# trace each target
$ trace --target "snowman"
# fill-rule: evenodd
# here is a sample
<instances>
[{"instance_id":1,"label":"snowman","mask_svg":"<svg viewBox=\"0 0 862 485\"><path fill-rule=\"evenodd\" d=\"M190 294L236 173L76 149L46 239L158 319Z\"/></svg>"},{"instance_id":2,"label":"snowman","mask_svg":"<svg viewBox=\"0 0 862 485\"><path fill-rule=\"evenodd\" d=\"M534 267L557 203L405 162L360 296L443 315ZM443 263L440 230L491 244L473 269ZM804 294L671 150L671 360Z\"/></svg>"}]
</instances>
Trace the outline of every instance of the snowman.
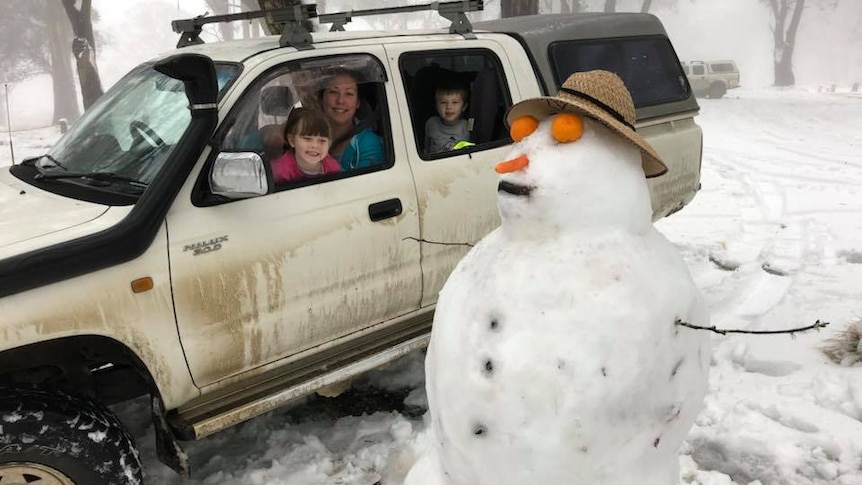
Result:
<instances>
[{"instance_id":1,"label":"snowman","mask_svg":"<svg viewBox=\"0 0 862 485\"><path fill-rule=\"evenodd\" d=\"M510 159L499 164L498 205L503 223L474 247L457 266L440 293L426 360L426 386L431 424L429 450L412 466L404 485L675 485L679 482L678 451L701 406L706 390L710 353L708 334L676 325L677 320L706 325L706 310L685 264L675 248L652 226L650 199L646 179L668 171L653 148L634 131L635 111L631 97L619 76L604 70L571 74L556 96L524 100L506 113L514 144Z\"/></svg>"}]
</instances>

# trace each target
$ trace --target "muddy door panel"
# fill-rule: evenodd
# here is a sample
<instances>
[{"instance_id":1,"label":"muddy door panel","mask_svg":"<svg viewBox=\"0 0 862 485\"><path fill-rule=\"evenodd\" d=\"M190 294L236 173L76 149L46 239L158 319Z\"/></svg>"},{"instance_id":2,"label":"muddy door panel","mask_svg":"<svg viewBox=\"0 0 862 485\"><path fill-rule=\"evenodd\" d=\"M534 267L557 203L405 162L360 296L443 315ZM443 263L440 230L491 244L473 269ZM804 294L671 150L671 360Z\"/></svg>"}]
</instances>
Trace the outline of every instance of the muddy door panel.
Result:
<instances>
[{"instance_id":1,"label":"muddy door panel","mask_svg":"<svg viewBox=\"0 0 862 485\"><path fill-rule=\"evenodd\" d=\"M403 171L394 169L208 208L193 208L171 215L169 222L171 241L171 262L178 321L186 354L196 383L201 386L333 340L417 308L421 281L416 243L405 243L404 237L417 235L416 204L411 185L401 183ZM392 199L401 200L401 215L374 222L369 216L369 205Z\"/></svg>"}]
</instances>

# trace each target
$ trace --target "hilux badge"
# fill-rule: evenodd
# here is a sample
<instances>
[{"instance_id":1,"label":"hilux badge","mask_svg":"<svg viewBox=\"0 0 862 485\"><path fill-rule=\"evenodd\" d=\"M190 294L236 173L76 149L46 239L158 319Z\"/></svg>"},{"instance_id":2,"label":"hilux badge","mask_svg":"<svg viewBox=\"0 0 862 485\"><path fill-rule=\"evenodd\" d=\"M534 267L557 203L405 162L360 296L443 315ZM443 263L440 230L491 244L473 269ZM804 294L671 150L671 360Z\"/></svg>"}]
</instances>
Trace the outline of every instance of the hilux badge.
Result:
<instances>
[{"instance_id":1,"label":"hilux badge","mask_svg":"<svg viewBox=\"0 0 862 485\"><path fill-rule=\"evenodd\" d=\"M203 241L185 245L182 251L193 251L194 256L211 252L216 251L222 248L222 243L227 242L228 240L228 235L222 236Z\"/></svg>"}]
</instances>

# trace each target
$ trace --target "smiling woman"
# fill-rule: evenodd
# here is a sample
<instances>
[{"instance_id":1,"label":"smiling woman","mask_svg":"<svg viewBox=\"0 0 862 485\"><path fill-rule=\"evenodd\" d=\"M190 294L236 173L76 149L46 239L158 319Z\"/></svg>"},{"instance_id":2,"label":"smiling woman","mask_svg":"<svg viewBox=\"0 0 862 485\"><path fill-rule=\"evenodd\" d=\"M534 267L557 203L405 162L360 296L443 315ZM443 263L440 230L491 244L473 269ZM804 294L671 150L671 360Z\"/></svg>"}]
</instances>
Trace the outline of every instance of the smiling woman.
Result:
<instances>
[{"instance_id":1,"label":"smiling woman","mask_svg":"<svg viewBox=\"0 0 862 485\"><path fill-rule=\"evenodd\" d=\"M348 69L336 68L329 72L323 88L319 95L324 115L328 118L332 127L334 141L332 145L331 152L345 170L369 167L383 160L383 145L381 139L367 126L362 126L361 121L357 119L357 113L362 103L359 92L361 77L359 73Z\"/></svg>"}]
</instances>

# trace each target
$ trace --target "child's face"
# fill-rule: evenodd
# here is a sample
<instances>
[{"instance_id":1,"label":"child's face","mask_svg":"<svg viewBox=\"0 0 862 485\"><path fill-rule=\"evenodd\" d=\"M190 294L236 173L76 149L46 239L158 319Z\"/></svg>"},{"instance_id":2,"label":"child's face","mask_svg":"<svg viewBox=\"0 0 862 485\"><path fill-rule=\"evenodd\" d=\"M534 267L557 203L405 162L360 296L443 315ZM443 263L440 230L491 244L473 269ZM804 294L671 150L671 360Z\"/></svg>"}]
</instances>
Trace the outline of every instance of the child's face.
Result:
<instances>
[{"instance_id":1,"label":"child's face","mask_svg":"<svg viewBox=\"0 0 862 485\"><path fill-rule=\"evenodd\" d=\"M297 161L305 166L313 166L319 164L323 158L327 155L330 147L330 138L319 135L288 135L288 140L294 151Z\"/></svg>"},{"instance_id":2,"label":"child's face","mask_svg":"<svg viewBox=\"0 0 862 485\"><path fill-rule=\"evenodd\" d=\"M465 107L463 97L458 93L441 93L436 96L436 104L437 112L441 119L446 123L454 123L459 119Z\"/></svg>"}]
</instances>

